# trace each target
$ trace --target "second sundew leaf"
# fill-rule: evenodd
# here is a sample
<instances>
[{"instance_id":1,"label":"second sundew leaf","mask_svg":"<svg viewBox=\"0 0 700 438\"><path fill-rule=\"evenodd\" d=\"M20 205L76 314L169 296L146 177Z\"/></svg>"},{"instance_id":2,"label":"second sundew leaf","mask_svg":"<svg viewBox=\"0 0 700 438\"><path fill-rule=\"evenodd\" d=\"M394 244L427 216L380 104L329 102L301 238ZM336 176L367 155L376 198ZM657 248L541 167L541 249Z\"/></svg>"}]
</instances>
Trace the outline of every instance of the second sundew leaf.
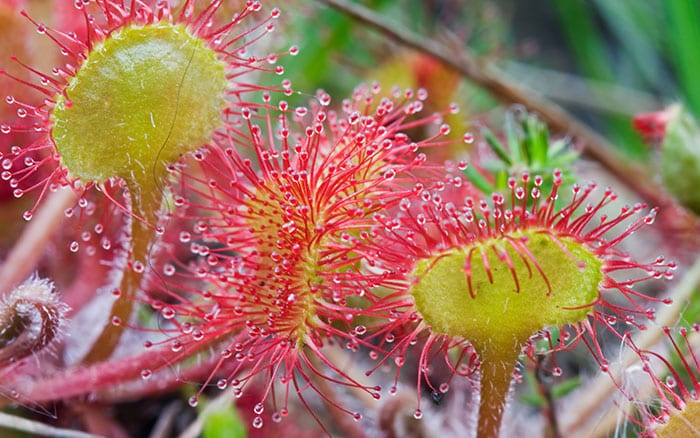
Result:
<instances>
[{"instance_id":1,"label":"second sundew leaf","mask_svg":"<svg viewBox=\"0 0 700 438\"><path fill-rule=\"evenodd\" d=\"M495 239L470 247L460 248L418 262L412 276L418 280L411 290L417 310L435 332L469 340L479 355L481 366L481 401L479 419L479 435L489 436L499 427L514 368L521 350L529 338L546 327L578 323L586 319L599 295L598 288L603 278L602 261L586 247L569 238L561 237L556 241L552 236L534 229L520 235L508 236L512 240L526 242L527 250L520 248L504 239ZM525 252L529 252L529 262L522 257Z\"/></svg>"},{"instance_id":2,"label":"second sundew leaf","mask_svg":"<svg viewBox=\"0 0 700 438\"><path fill-rule=\"evenodd\" d=\"M602 264L586 247L561 237L560 242L566 249L567 253L550 236L532 231L527 236L529 249L543 273L537 274L531 265L527 265L513 247L503 242L488 242L469 255L476 248L466 248L419 262L415 270L419 282L411 289L418 309L435 330L454 336L461 336L485 348L522 343L542 328L578 322L590 312L588 306L598 298L598 286L603 277L600 269ZM512 260L512 272L506 262L495 257L494 251ZM480 250L488 262L489 270L485 269Z\"/></svg>"},{"instance_id":3,"label":"second sundew leaf","mask_svg":"<svg viewBox=\"0 0 700 438\"><path fill-rule=\"evenodd\" d=\"M387 281L376 284L393 291L378 298L369 310L373 316L384 314L389 321L371 328L370 336L377 334L392 343L390 355L398 367L402 367L411 348L421 338L417 382L424 382L434 391L447 392L451 377L479 375L480 389L477 436L498 436L515 368L522 352L532 359L539 351L535 344L540 336L547 339L546 355L568 350L582 338L603 372L610 370L595 329L601 327L623 340L629 329L618 330L610 321L623 317L637 327L644 327L632 317L640 312L638 299L668 303L667 299L656 298L633 290L627 280L618 282L609 272L629 279L624 271L629 271L634 283L655 278L669 278L676 265L659 257L652 263L639 263L614 246L644 225L653 222L654 211L631 222L617 238L606 233L645 208L641 205L623 207L615 218L601 212L602 208L617 196L608 188L600 200L589 203L597 207L578 209L587 204L595 185L572 187L573 200L561 208L555 206L563 182L561 170L552 174L553 187L547 197L540 191L545 179L540 175L523 174L519 183L513 176L508 180L509 196L495 192L491 197L492 203L465 198L462 204L445 201L440 193L426 190L417 194L397 220L390 217L376 217L379 242L371 242L362 251L373 256ZM435 382L428 369L441 355L454 373L444 380ZM414 418L422 418L419 399ZM413 323L414 329L405 330L406 323Z\"/></svg>"}]
</instances>

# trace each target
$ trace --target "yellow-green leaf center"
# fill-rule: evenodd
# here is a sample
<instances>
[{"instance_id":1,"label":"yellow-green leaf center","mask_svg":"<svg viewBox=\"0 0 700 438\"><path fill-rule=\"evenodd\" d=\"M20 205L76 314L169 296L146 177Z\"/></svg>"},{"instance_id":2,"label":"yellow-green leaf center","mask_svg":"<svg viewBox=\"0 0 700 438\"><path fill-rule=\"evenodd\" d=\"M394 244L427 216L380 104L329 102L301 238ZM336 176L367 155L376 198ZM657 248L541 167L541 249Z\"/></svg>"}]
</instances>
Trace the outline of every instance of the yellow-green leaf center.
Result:
<instances>
[{"instance_id":1,"label":"yellow-green leaf center","mask_svg":"<svg viewBox=\"0 0 700 438\"><path fill-rule=\"evenodd\" d=\"M561 237L557 240L543 231L532 230L526 233L512 234L509 239L495 239L472 246L453 250L419 262L412 273L418 282L411 288L417 309L434 333L465 338L472 343L480 357L481 394L477 436L498 436L501 422L514 368L523 345L534 334L543 328L580 322L586 318L598 296L598 286L603 278L601 261L586 247L570 238Z\"/></svg>"},{"instance_id":2,"label":"yellow-green leaf center","mask_svg":"<svg viewBox=\"0 0 700 438\"><path fill-rule=\"evenodd\" d=\"M165 164L175 161L183 153L195 150L210 140L213 132L220 122L220 113L225 104L224 98L226 87L225 66L203 40L190 34L182 24L161 23L144 26L131 26L114 33L91 51L69 84L64 95L59 96L52 115L53 127L52 136L64 164L72 175L87 181L103 182L110 177L119 177L139 188L164 174Z\"/></svg>"},{"instance_id":3,"label":"yellow-green leaf center","mask_svg":"<svg viewBox=\"0 0 700 438\"><path fill-rule=\"evenodd\" d=\"M511 245L495 240L482 244L474 249L471 256L471 279L473 298L470 293L465 265L470 248L455 250L438 258L425 260L418 263L414 273L419 280L412 290L418 310L434 332L463 337L481 348L514 348L545 327L580 322L592 311L589 305L598 298L598 286L603 277L601 270L602 262L584 246L566 237L559 238L559 242L565 247L565 252L548 234L532 232L527 234L526 248L532 253L530 257L522 250L518 252ZM490 281L480 250L486 254L492 277ZM511 261L514 270L509 269L506 259ZM508 256L501 260L497 253ZM535 259L542 273L536 268ZM519 285L515 283L513 271Z\"/></svg>"}]
</instances>

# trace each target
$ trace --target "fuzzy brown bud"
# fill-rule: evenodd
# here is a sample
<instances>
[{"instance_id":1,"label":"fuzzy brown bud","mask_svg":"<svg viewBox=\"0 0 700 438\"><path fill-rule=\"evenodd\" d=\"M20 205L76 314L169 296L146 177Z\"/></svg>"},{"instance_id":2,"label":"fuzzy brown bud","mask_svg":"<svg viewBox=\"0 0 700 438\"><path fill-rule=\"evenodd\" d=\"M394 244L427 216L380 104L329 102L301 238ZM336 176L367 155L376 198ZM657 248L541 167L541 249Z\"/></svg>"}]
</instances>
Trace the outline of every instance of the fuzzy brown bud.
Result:
<instances>
[{"instance_id":1,"label":"fuzzy brown bud","mask_svg":"<svg viewBox=\"0 0 700 438\"><path fill-rule=\"evenodd\" d=\"M60 302L52 282L46 279L32 277L12 291L0 301L0 367L6 365L43 349L56 337L62 324L66 306Z\"/></svg>"}]
</instances>

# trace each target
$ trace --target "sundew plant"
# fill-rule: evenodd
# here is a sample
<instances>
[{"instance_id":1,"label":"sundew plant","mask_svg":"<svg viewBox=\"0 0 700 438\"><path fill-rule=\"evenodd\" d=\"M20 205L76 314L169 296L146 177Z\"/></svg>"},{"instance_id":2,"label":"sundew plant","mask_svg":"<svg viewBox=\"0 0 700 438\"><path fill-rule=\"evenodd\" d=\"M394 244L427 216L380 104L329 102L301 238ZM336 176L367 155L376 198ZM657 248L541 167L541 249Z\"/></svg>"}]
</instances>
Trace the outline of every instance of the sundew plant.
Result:
<instances>
[{"instance_id":1,"label":"sundew plant","mask_svg":"<svg viewBox=\"0 0 700 438\"><path fill-rule=\"evenodd\" d=\"M700 93L694 77L700 43L700 6L690 1L659 3L550 0L526 11L518 1L458 2L183 0L0 0L0 428L2 436L362 437L699 436L700 316L700 217Z\"/></svg>"}]
</instances>

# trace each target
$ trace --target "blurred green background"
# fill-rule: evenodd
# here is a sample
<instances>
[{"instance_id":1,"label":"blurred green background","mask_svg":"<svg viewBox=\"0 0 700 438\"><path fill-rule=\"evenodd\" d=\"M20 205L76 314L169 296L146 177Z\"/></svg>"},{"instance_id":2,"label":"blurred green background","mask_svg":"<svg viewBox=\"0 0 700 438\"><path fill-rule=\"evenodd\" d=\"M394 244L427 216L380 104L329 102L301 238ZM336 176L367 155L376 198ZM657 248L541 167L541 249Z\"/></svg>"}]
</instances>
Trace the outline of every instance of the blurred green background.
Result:
<instances>
[{"instance_id":1,"label":"blurred green background","mask_svg":"<svg viewBox=\"0 0 700 438\"><path fill-rule=\"evenodd\" d=\"M632 130L631 119L636 113L658 110L675 101L683 101L696 116L700 116L700 82L694 78L700 70L700 2L693 0L531 0L526 2L514 0L366 0L359 3L385 16L389 22L457 48L463 45L492 61L524 86L535 90L565 107L612 141L618 149L633 157L642 158L648 153L638 133ZM312 93L320 86L336 97L347 95L357 82L376 79L389 87L391 79L403 86L411 83L404 75L416 74L415 58L403 48L335 10L316 2L300 2L299 7L285 9L289 22L285 34L300 46L301 52L297 57L284 60L288 77L292 78L296 90ZM454 98L467 108L467 114L483 114L498 105L481 91L461 82L456 86L444 80L443 87L454 87ZM404 62L404 73L397 66Z\"/></svg>"}]
</instances>

